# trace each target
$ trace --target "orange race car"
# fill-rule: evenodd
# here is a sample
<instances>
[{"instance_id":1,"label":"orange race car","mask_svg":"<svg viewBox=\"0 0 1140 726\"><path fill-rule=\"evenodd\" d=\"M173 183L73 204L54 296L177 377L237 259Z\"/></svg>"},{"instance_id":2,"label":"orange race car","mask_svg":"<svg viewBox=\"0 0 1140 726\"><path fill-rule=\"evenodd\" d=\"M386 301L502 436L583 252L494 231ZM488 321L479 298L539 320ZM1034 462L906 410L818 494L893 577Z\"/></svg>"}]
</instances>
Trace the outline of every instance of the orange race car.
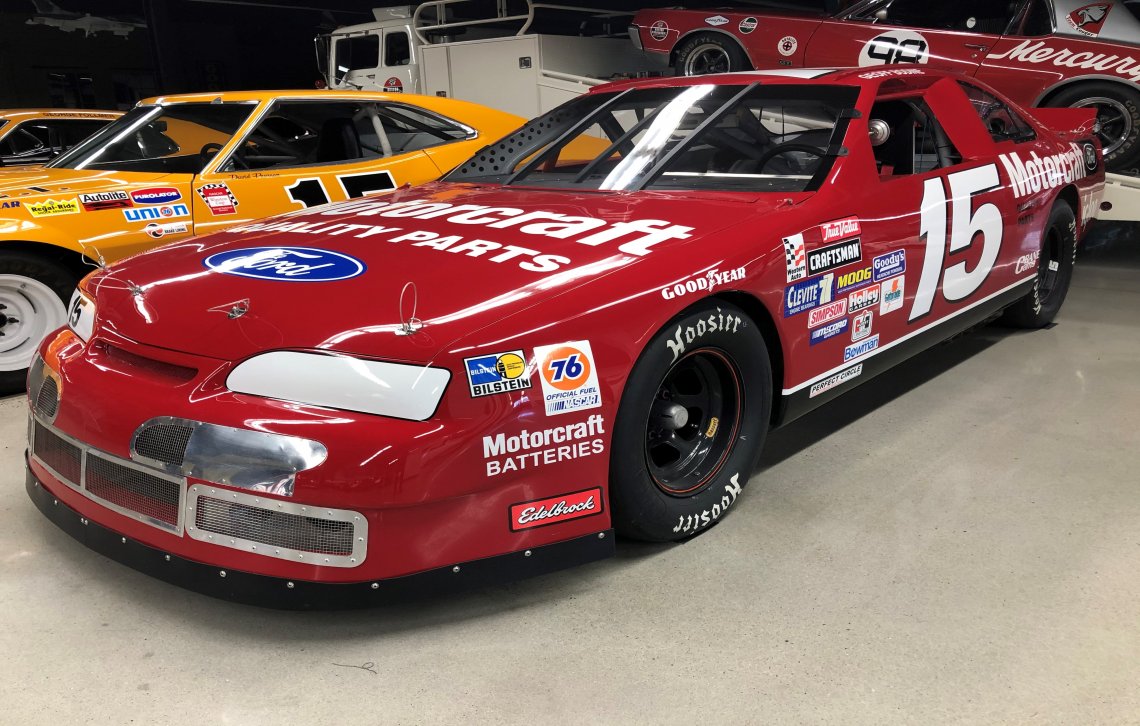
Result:
<instances>
[{"instance_id":1,"label":"orange race car","mask_svg":"<svg viewBox=\"0 0 1140 726\"><path fill-rule=\"evenodd\" d=\"M520 126L525 119L471 103L440 97L349 91L274 91L178 95L145 100L117 121L45 167L0 170L0 393L20 390L34 351L44 335L65 323L65 305L79 279L96 264L109 263L164 243L280 213L433 181L489 143Z\"/></svg>"},{"instance_id":2,"label":"orange race car","mask_svg":"<svg viewBox=\"0 0 1140 726\"><path fill-rule=\"evenodd\" d=\"M68 109L10 109L0 111L0 166L42 164L72 147L121 116L121 112L111 111Z\"/></svg>"}]
</instances>

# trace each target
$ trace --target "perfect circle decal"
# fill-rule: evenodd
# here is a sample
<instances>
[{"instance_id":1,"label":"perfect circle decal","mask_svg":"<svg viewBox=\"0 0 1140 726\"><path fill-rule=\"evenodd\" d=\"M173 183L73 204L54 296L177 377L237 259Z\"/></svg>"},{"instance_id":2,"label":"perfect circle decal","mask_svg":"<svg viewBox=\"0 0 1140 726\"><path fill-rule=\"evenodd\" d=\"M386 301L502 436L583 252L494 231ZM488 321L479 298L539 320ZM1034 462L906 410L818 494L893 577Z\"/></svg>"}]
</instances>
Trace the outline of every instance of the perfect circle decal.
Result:
<instances>
[{"instance_id":1,"label":"perfect circle decal","mask_svg":"<svg viewBox=\"0 0 1140 726\"><path fill-rule=\"evenodd\" d=\"M345 254L322 249L301 247L256 247L230 250L209 256L203 262L204 266L216 272L251 278L270 280L310 282L325 282L349 279L361 275L367 266L360 260Z\"/></svg>"}]
</instances>

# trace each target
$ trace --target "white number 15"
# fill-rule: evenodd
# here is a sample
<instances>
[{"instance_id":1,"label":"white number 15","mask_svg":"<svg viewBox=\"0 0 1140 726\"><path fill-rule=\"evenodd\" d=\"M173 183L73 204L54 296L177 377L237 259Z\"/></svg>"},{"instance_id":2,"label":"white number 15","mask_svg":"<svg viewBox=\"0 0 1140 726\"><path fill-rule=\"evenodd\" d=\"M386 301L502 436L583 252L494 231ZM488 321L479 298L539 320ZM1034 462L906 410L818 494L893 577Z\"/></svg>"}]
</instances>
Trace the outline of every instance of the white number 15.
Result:
<instances>
[{"instance_id":1,"label":"white number 15","mask_svg":"<svg viewBox=\"0 0 1140 726\"><path fill-rule=\"evenodd\" d=\"M911 322L930 313L940 282L943 296L949 303L963 300L975 292L983 285L999 256L1003 234L1003 224L1000 210L994 203L985 203L973 210L973 196L996 188L1001 184L996 165L985 166L953 173L944 178L949 187L952 209L952 234L947 247L947 195L943 179L935 178L926 180L921 208L920 235L925 238L926 247L921 276L909 318ZM982 248L980 260L973 270L967 270L965 261L948 266L948 258L970 248L980 233Z\"/></svg>"}]
</instances>

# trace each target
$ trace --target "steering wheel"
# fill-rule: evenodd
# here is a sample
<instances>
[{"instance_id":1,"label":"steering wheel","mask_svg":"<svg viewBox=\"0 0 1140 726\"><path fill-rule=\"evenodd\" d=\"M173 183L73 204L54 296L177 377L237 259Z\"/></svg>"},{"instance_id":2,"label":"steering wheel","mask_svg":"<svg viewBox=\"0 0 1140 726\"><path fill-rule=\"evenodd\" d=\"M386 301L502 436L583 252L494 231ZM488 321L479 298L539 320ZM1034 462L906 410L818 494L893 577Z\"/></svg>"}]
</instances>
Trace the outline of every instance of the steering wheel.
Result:
<instances>
[{"instance_id":1,"label":"steering wheel","mask_svg":"<svg viewBox=\"0 0 1140 726\"><path fill-rule=\"evenodd\" d=\"M826 152L824 149L806 144L790 143L776 146L763 153L756 161L756 169L761 170L773 159L788 153L795 152L800 152L805 153L822 158ZM798 167L798 162L791 160Z\"/></svg>"}]
</instances>

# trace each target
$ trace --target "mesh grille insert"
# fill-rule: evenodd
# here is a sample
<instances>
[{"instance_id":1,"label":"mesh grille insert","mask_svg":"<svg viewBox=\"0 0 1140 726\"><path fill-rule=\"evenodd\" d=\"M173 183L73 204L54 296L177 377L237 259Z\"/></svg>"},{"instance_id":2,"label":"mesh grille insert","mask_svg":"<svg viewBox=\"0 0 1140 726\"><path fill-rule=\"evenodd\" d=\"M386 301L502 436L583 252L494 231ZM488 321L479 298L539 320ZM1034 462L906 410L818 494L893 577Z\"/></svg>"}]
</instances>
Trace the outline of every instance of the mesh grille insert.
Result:
<instances>
[{"instance_id":1,"label":"mesh grille insert","mask_svg":"<svg viewBox=\"0 0 1140 726\"><path fill-rule=\"evenodd\" d=\"M275 511L210 497L203 496L197 499L195 526L200 530L283 548L304 552L343 556L352 555L354 528L352 522L334 521Z\"/></svg>"},{"instance_id":2,"label":"mesh grille insert","mask_svg":"<svg viewBox=\"0 0 1140 726\"><path fill-rule=\"evenodd\" d=\"M154 476L103 458L92 452L88 452L85 487L91 495L116 505L174 526L178 523L180 488L178 483Z\"/></svg>"},{"instance_id":3,"label":"mesh grille insert","mask_svg":"<svg viewBox=\"0 0 1140 726\"><path fill-rule=\"evenodd\" d=\"M80 448L66 441L38 422L35 423L33 452L37 457L73 486L78 486L80 481L82 468L82 453Z\"/></svg>"},{"instance_id":4,"label":"mesh grille insert","mask_svg":"<svg viewBox=\"0 0 1140 726\"><path fill-rule=\"evenodd\" d=\"M51 377L45 377L36 396L35 407L38 413L48 419L54 419L58 409L58 385L56 380Z\"/></svg>"},{"instance_id":5,"label":"mesh grille insert","mask_svg":"<svg viewBox=\"0 0 1140 726\"><path fill-rule=\"evenodd\" d=\"M189 440L194 431L192 427L184 425L168 424L157 424L147 427L138 433L134 443L134 449L136 453L142 456L176 466L182 465Z\"/></svg>"}]
</instances>

